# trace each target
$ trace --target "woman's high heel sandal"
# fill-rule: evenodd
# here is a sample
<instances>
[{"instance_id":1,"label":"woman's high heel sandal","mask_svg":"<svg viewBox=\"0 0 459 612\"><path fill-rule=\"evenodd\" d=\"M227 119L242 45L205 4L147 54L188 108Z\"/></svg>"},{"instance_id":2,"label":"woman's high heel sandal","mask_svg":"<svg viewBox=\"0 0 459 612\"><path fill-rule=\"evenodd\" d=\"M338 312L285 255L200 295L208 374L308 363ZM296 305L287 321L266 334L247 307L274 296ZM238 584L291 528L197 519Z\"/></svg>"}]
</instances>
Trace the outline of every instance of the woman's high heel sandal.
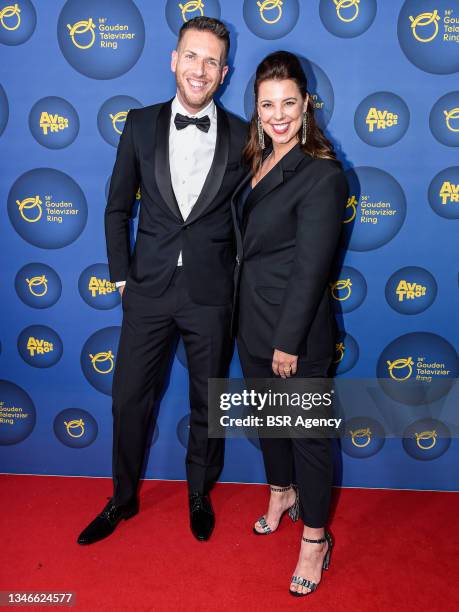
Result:
<instances>
[{"instance_id":1,"label":"woman's high heel sandal","mask_svg":"<svg viewBox=\"0 0 459 612\"><path fill-rule=\"evenodd\" d=\"M287 487L276 487L270 486L270 491L277 493L281 493L286 492L292 489L294 490L296 495L295 500L292 506L282 514L278 524L279 525L283 515L287 512L292 521L296 522L299 517L299 496L297 488L295 485L292 485ZM275 530L272 530L267 523L265 517L263 516L257 520L264 531L258 531L254 525L253 532L257 535L266 535L274 533Z\"/></svg>"},{"instance_id":2,"label":"woman's high heel sandal","mask_svg":"<svg viewBox=\"0 0 459 612\"><path fill-rule=\"evenodd\" d=\"M296 597L300 597L305 596L317 590L318 584L300 576L293 576L291 582L300 586L311 590L307 592L301 592L289 590L290 594ZM325 531L325 537L317 540L304 538L303 536L302 540L309 543L321 544L327 542L328 546L324 559L322 568L328 571L330 564L330 558L333 545L333 541L329 533Z\"/></svg>"}]
</instances>

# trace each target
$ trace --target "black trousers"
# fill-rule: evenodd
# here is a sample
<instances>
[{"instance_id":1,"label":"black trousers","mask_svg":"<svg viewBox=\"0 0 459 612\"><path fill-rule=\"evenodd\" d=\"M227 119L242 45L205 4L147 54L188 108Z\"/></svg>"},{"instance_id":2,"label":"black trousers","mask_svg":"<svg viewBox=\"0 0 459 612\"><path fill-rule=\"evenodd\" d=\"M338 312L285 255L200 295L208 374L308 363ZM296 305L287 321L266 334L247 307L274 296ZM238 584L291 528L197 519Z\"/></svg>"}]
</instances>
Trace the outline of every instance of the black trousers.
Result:
<instances>
[{"instance_id":1,"label":"black trousers","mask_svg":"<svg viewBox=\"0 0 459 612\"><path fill-rule=\"evenodd\" d=\"M306 526L313 528L322 528L327 524L329 511L333 473L331 440L320 438L259 438L268 483L274 486L284 487L296 482L298 487L300 504L300 516ZM271 361L255 358L250 354L244 341L238 337L238 350L244 378L274 378ZM299 359L296 377L309 378L317 377L326 378L328 370L332 362L332 357L312 362Z\"/></svg>"},{"instance_id":2,"label":"black trousers","mask_svg":"<svg viewBox=\"0 0 459 612\"><path fill-rule=\"evenodd\" d=\"M147 433L153 425L153 407L161 392L172 350L176 346L177 334L181 335L186 351L189 373L190 428L186 460L186 469L189 492L207 493L218 477L223 466L224 450L224 440L208 439L208 377L226 377L234 343L230 339L231 305L219 306L209 306L192 303L183 281L186 271L178 267L169 287L160 297L153 298L133 292L127 285L122 298L123 319L113 384L113 459L114 503L122 505L135 500L147 443Z\"/></svg>"}]
</instances>

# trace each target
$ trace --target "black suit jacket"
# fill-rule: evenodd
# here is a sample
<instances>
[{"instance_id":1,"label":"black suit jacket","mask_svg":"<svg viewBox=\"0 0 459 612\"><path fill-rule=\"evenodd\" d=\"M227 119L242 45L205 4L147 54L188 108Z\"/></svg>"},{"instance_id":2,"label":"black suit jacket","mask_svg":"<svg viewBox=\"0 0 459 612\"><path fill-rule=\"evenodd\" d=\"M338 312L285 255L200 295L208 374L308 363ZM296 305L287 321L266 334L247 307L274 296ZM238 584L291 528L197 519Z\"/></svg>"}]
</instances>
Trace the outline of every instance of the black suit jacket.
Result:
<instances>
[{"instance_id":1,"label":"black suit jacket","mask_svg":"<svg viewBox=\"0 0 459 612\"><path fill-rule=\"evenodd\" d=\"M343 215L348 193L347 181L339 163L332 160L313 158L301 151L297 144L255 187L249 195L242 212L242 223L238 230L238 258L240 262L236 276L238 291L238 334L251 354L256 357L271 359L275 348L308 360L314 360L332 356L334 352L336 325L328 283L341 229ZM234 194L232 202L233 216L236 220L238 196L252 176L251 172L242 182Z\"/></svg>"},{"instance_id":2,"label":"black suit jacket","mask_svg":"<svg viewBox=\"0 0 459 612\"><path fill-rule=\"evenodd\" d=\"M172 188L169 161L169 129L171 118L171 102L130 110L118 146L116 160L112 174L105 216L105 229L111 282L126 280L129 290L151 296L160 296L170 283L181 250L186 283L191 299L198 304L221 305L231 303L233 292L233 276L236 254L230 203L231 195L245 173L241 164L241 152L246 140L247 126L242 120L217 106L217 138L213 161L199 198L185 222L182 217ZM134 251L131 256L129 221L139 185L141 190L141 201L138 230ZM184 129L197 129L191 125Z\"/></svg>"}]
</instances>

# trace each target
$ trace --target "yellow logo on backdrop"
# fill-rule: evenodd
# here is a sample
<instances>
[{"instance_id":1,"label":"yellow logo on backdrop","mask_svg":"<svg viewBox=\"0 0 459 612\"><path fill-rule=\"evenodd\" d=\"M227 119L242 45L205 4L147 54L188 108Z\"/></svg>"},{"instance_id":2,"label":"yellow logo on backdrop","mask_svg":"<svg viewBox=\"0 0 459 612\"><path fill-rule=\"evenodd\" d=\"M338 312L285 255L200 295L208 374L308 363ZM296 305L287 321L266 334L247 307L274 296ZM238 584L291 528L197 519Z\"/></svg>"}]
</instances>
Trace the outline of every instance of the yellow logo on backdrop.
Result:
<instances>
[{"instance_id":1,"label":"yellow logo on backdrop","mask_svg":"<svg viewBox=\"0 0 459 612\"><path fill-rule=\"evenodd\" d=\"M139 185L137 192L136 193L136 200L140 200L141 198L141 190Z\"/></svg>"},{"instance_id":2,"label":"yellow logo on backdrop","mask_svg":"<svg viewBox=\"0 0 459 612\"><path fill-rule=\"evenodd\" d=\"M368 127L370 133L374 132L375 128L378 130L387 128L398 124L398 115L389 111L386 109L380 110L375 107L371 107L368 112L366 118L366 123Z\"/></svg>"},{"instance_id":3,"label":"yellow logo on backdrop","mask_svg":"<svg viewBox=\"0 0 459 612\"><path fill-rule=\"evenodd\" d=\"M444 110L444 114L446 118L446 122L447 128L451 131L455 132L459 132L459 125L455 126L451 125L451 120L459 120L459 107L457 107L449 111L448 110Z\"/></svg>"},{"instance_id":4,"label":"yellow logo on backdrop","mask_svg":"<svg viewBox=\"0 0 459 612\"><path fill-rule=\"evenodd\" d=\"M114 356L111 350L107 352L100 352L94 355L89 354L92 364L95 370L100 374L106 374L110 373L113 369L114 365ZM103 363L107 365L102 366L105 369L102 369L98 366Z\"/></svg>"},{"instance_id":5,"label":"yellow logo on backdrop","mask_svg":"<svg viewBox=\"0 0 459 612\"><path fill-rule=\"evenodd\" d=\"M0 12L0 23L6 30L13 31L19 28L21 21L20 14L21 10L18 4L13 5L9 5L3 8ZM16 23L12 26L4 22L5 17L7 19L12 17L16 17Z\"/></svg>"},{"instance_id":6,"label":"yellow logo on backdrop","mask_svg":"<svg viewBox=\"0 0 459 612\"><path fill-rule=\"evenodd\" d=\"M68 31L73 43L77 48L82 49L88 49L94 45L95 39L95 25L92 18L87 19L89 20L83 20L79 21L73 25L67 24ZM90 41L85 45L80 44L75 38L75 35L80 35L84 34L89 31L91 34Z\"/></svg>"},{"instance_id":7,"label":"yellow logo on backdrop","mask_svg":"<svg viewBox=\"0 0 459 612\"><path fill-rule=\"evenodd\" d=\"M330 285L331 287L331 291L332 295L335 299L339 301L343 301L347 300L350 296L352 291L351 289L352 285L351 278L345 279L340 279ZM340 297L336 292L339 291L345 291L345 294Z\"/></svg>"},{"instance_id":8,"label":"yellow logo on backdrop","mask_svg":"<svg viewBox=\"0 0 459 612\"><path fill-rule=\"evenodd\" d=\"M69 122L68 118L61 116L57 114L51 114L43 110L40 117L39 125L45 136L49 133L56 133L65 129L69 127Z\"/></svg>"},{"instance_id":9,"label":"yellow logo on backdrop","mask_svg":"<svg viewBox=\"0 0 459 612\"><path fill-rule=\"evenodd\" d=\"M395 380L399 381L403 381L408 379L412 374L412 366L415 364L411 356L407 358L400 358L393 361L387 360L388 369L390 377Z\"/></svg>"},{"instance_id":10,"label":"yellow logo on backdrop","mask_svg":"<svg viewBox=\"0 0 459 612\"><path fill-rule=\"evenodd\" d=\"M42 216L43 211L42 208L42 202L38 194L34 197L25 198L23 201L17 200L15 201L18 206L21 217L27 222L32 223L39 221ZM38 210L33 210L36 208Z\"/></svg>"},{"instance_id":11,"label":"yellow logo on backdrop","mask_svg":"<svg viewBox=\"0 0 459 612\"><path fill-rule=\"evenodd\" d=\"M355 219L356 215L356 208L358 204L358 201L355 195L352 195L352 196L348 198L346 206L346 212L348 208L350 208L352 212L350 217L346 219L347 218L343 219L343 223L349 223L353 221Z\"/></svg>"},{"instance_id":12,"label":"yellow logo on backdrop","mask_svg":"<svg viewBox=\"0 0 459 612\"><path fill-rule=\"evenodd\" d=\"M88 283L88 288L93 298L99 295L104 295L112 293L116 291L116 287L115 283L111 283L109 280L105 279L98 278L95 276L91 276Z\"/></svg>"},{"instance_id":13,"label":"yellow logo on backdrop","mask_svg":"<svg viewBox=\"0 0 459 612\"><path fill-rule=\"evenodd\" d=\"M336 10L338 18L342 21L348 23L354 21L358 17L359 13L359 6L360 0L333 0L336 6ZM351 15L343 16L340 11L345 11L346 9L350 9L354 7L353 13Z\"/></svg>"},{"instance_id":14,"label":"yellow logo on backdrop","mask_svg":"<svg viewBox=\"0 0 459 612\"><path fill-rule=\"evenodd\" d=\"M257 5L259 9L261 19L268 25L272 25L276 23L280 20L282 16L282 12L283 0L261 0L257 1ZM277 10L272 16L269 11L274 11ZM265 16L265 11L268 11L268 17Z\"/></svg>"},{"instance_id":15,"label":"yellow logo on backdrop","mask_svg":"<svg viewBox=\"0 0 459 612\"><path fill-rule=\"evenodd\" d=\"M435 39L439 31L439 27L438 22L440 21L440 17L436 8L433 12L427 12L419 14L416 18L410 16L412 34L416 40L422 43L426 43L430 42ZM433 23L434 25L434 32L430 37L424 38L419 35L416 28L418 27L425 27Z\"/></svg>"},{"instance_id":16,"label":"yellow logo on backdrop","mask_svg":"<svg viewBox=\"0 0 459 612\"><path fill-rule=\"evenodd\" d=\"M201 16L204 16L204 3L200 0L191 0L183 4L179 3L179 7L181 11L183 21L187 23L186 13L194 13L195 11L199 11Z\"/></svg>"},{"instance_id":17,"label":"yellow logo on backdrop","mask_svg":"<svg viewBox=\"0 0 459 612\"><path fill-rule=\"evenodd\" d=\"M449 181L445 181L442 186L440 190L439 195L441 199L441 203L445 206L448 202L453 203L459 203L459 184L454 184Z\"/></svg>"},{"instance_id":18,"label":"yellow logo on backdrop","mask_svg":"<svg viewBox=\"0 0 459 612\"><path fill-rule=\"evenodd\" d=\"M78 420L76 419L69 421L64 421L64 425L66 426L67 433L70 437L75 438L79 438L83 436L85 432L85 424L82 418Z\"/></svg>"},{"instance_id":19,"label":"yellow logo on backdrop","mask_svg":"<svg viewBox=\"0 0 459 612\"><path fill-rule=\"evenodd\" d=\"M340 343L336 343L335 347L336 355L334 362L336 364L340 362L341 362L344 357L344 355L345 347L343 342L338 342Z\"/></svg>"},{"instance_id":20,"label":"yellow logo on backdrop","mask_svg":"<svg viewBox=\"0 0 459 612\"><path fill-rule=\"evenodd\" d=\"M363 448L367 446L371 441L371 437L372 433L369 427L367 428L361 428L354 431L350 431L352 444L358 448Z\"/></svg>"},{"instance_id":21,"label":"yellow logo on backdrop","mask_svg":"<svg viewBox=\"0 0 459 612\"><path fill-rule=\"evenodd\" d=\"M42 339L35 338L31 336L28 340L27 345L27 349L32 357L39 355L43 355L46 353L52 352L54 349L53 344L49 342Z\"/></svg>"},{"instance_id":22,"label":"yellow logo on backdrop","mask_svg":"<svg viewBox=\"0 0 459 612\"><path fill-rule=\"evenodd\" d=\"M48 288L46 276L42 275L43 276L36 276L30 279L27 278L25 279L28 284L29 291L36 297L40 297L44 296L47 292Z\"/></svg>"},{"instance_id":23,"label":"yellow logo on backdrop","mask_svg":"<svg viewBox=\"0 0 459 612\"><path fill-rule=\"evenodd\" d=\"M427 287L416 283L411 283L407 280L401 279L398 284L396 289L396 293L399 299L399 302L403 302L405 298L408 300L418 298L426 295Z\"/></svg>"},{"instance_id":24,"label":"yellow logo on backdrop","mask_svg":"<svg viewBox=\"0 0 459 612\"><path fill-rule=\"evenodd\" d=\"M116 124L122 122L123 124L125 123L128 112L129 111L121 111L115 114L116 115L109 114L110 118L111 118L113 127L116 132L121 135L123 130L118 128ZM124 124L123 127L124 129Z\"/></svg>"},{"instance_id":25,"label":"yellow logo on backdrop","mask_svg":"<svg viewBox=\"0 0 459 612\"><path fill-rule=\"evenodd\" d=\"M423 450L428 450L434 447L436 443L438 434L435 429L431 431L425 431L418 433L415 432L414 436L415 436L417 446Z\"/></svg>"}]
</instances>

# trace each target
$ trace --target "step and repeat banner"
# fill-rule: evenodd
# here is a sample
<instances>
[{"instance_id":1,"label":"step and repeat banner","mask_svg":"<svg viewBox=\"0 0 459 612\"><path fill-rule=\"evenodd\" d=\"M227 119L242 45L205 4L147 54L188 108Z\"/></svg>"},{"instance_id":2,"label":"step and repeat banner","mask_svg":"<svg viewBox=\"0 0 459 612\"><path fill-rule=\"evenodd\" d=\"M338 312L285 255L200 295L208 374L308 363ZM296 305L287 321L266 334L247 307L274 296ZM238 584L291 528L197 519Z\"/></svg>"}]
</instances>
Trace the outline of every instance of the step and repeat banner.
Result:
<instances>
[{"instance_id":1,"label":"step and repeat banner","mask_svg":"<svg viewBox=\"0 0 459 612\"><path fill-rule=\"evenodd\" d=\"M170 99L175 91L169 60L181 23L201 14L223 19L232 32L231 73L218 98L227 109L249 119L253 108L252 88L256 65L268 53L283 48L301 56L320 124L334 144L349 179L350 193L343 224L342 265L330 285L341 331L336 347L336 376L354 378L389 378L404 383L415 380L427 382L458 377L458 342L459 94L459 3L455 0L192 0L0 0L0 135L1 193L0 471L14 473L107 476L111 475L111 386L121 323L120 296L108 277L103 222L110 174L128 110ZM382 420L360 418L349 427L348 436L336 449L336 483L347 486L441 489L458 489L458 447L449 422L459 407L451 405L451 394L443 393L427 418L417 418L415 410L403 438L385 438ZM189 417L187 362L182 343L178 344L151 443L145 475L150 478L183 479ZM254 440L228 439L223 481L264 482L260 449ZM367 396L373 410L384 397L383 389ZM236 354L231 365L231 377L242 376ZM390 409L403 412L407 406L394 400ZM143 201L140 190L135 196L137 212Z\"/></svg>"}]
</instances>

